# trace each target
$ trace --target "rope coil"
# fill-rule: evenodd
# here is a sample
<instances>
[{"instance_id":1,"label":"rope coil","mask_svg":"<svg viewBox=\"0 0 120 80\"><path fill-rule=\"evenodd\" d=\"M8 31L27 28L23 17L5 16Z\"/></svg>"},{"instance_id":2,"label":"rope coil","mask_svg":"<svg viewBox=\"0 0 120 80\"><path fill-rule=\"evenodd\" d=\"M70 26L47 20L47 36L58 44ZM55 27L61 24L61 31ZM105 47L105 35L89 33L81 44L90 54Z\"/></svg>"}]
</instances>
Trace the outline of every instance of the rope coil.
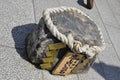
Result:
<instances>
[{"instance_id":1,"label":"rope coil","mask_svg":"<svg viewBox=\"0 0 120 80\"><path fill-rule=\"evenodd\" d=\"M92 19L80 10L72 7L61 7L59 8L50 8L44 11L43 13L43 17L46 23L47 27L53 35L63 42L68 45L68 46L73 52L77 53L81 53L85 52L85 55L86 53L89 57L90 55L90 59L91 57L92 59L95 54L100 52L104 50L105 46L105 44L102 33L100 30L100 28L98 28L99 34L101 39L102 45L103 46L91 46L91 48L88 44L84 44L84 45L79 41L74 40L73 36L71 35L73 34L69 34L66 36L58 31L57 27L53 24L52 19L51 21L50 13L60 13L66 11L70 12L68 11L77 12L79 14L81 14L87 17L92 21L94 21Z\"/></svg>"}]
</instances>

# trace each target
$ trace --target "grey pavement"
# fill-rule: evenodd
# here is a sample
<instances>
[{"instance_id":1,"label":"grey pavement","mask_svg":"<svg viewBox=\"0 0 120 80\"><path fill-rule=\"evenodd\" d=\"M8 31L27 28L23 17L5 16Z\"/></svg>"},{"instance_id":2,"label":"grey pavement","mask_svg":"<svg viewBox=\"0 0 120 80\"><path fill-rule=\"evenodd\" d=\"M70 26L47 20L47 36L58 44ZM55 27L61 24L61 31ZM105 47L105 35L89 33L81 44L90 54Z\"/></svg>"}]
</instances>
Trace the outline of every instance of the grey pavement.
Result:
<instances>
[{"instance_id":1,"label":"grey pavement","mask_svg":"<svg viewBox=\"0 0 120 80\"><path fill-rule=\"evenodd\" d=\"M80 3L84 0L34 0L0 0L0 80L120 80L120 19L120 7L119 9L120 4L120 0L95 0L94 7L90 10L86 8ZM73 74L66 76L60 76L52 75L47 71L38 69L28 61L28 59L24 49L25 47L25 39L28 33L33 29L35 25L39 23L40 18L42 17L42 13L44 9L54 7L58 7L61 6L66 6L75 7L81 10L90 16L100 28L103 33L104 38L106 43L106 48L97 58L93 66L88 73L84 74Z\"/></svg>"}]
</instances>

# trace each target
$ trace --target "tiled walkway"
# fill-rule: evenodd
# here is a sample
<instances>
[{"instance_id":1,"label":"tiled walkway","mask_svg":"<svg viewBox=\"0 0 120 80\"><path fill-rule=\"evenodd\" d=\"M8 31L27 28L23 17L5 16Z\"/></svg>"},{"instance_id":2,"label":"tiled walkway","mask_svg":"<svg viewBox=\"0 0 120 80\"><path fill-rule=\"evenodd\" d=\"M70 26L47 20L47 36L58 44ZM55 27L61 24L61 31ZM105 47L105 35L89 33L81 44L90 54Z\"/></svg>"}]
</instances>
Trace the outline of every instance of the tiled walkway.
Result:
<instances>
[{"instance_id":1,"label":"tiled walkway","mask_svg":"<svg viewBox=\"0 0 120 80\"><path fill-rule=\"evenodd\" d=\"M90 10L81 5L83 0L76 1L78 0L0 0L0 80L120 80L120 19L120 0L95 0L94 7ZM103 53L99 55L95 63L88 73L86 74L76 74L65 76L57 76L49 74L49 72L44 70L40 70L36 68L30 63L27 61L24 49L25 45L23 44L25 44L24 40L27 35L35 25L36 22L36 25L39 21L42 15L43 10L50 7L58 7L60 6L66 6L75 7L81 10L87 14L94 20L98 27L100 27L103 33L106 44L106 48Z\"/></svg>"}]
</instances>

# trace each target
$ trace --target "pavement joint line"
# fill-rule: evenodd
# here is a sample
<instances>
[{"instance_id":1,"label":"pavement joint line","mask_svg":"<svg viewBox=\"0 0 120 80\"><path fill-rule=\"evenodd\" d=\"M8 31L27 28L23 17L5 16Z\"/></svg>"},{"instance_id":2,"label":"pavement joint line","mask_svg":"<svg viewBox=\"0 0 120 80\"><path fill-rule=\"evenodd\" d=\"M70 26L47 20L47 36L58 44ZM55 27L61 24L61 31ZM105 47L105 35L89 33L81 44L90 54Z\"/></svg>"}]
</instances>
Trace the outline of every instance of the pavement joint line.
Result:
<instances>
[{"instance_id":1,"label":"pavement joint line","mask_svg":"<svg viewBox=\"0 0 120 80\"><path fill-rule=\"evenodd\" d=\"M79 76L81 75L77 74L76 73L78 80L80 80Z\"/></svg>"},{"instance_id":2,"label":"pavement joint line","mask_svg":"<svg viewBox=\"0 0 120 80\"><path fill-rule=\"evenodd\" d=\"M23 49L25 48L15 47L17 48L13 47L0 44L1 47L5 47L13 49Z\"/></svg>"},{"instance_id":3,"label":"pavement joint line","mask_svg":"<svg viewBox=\"0 0 120 80\"><path fill-rule=\"evenodd\" d=\"M120 25L118 20L117 20L112 8L111 7L108 1L109 0L106 0L108 5L110 9L112 14L113 14L113 16L117 22L118 24L119 27Z\"/></svg>"},{"instance_id":4,"label":"pavement joint line","mask_svg":"<svg viewBox=\"0 0 120 80\"><path fill-rule=\"evenodd\" d=\"M36 15L35 9L35 5L33 4L35 4L34 0L32 0L33 8L34 18L36 24L37 22L36 17L35 13ZM44 75L42 70L42 80L44 80Z\"/></svg>"},{"instance_id":5,"label":"pavement joint line","mask_svg":"<svg viewBox=\"0 0 120 80\"><path fill-rule=\"evenodd\" d=\"M105 29L107 35L110 40L110 41L112 45L112 42L109 35L107 31L104 23L101 16L96 4L96 2L94 2L94 6L96 9L98 13L99 17L102 22L103 26ZM100 67L104 76L105 76L105 80L107 77L105 73L105 71L101 63ZM102 61L98 58L100 57L97 57L99 62L100 62Z\"/></svg>"},{"instance_id":6,"label":"pavement joint line","mask_svg":"<svg viewBox=\"0 0 120 80\"><path fill-rule=\"evenodd\" d=\"M120 28L117 27L113 25L105 23L105 25L107 25L111 27L114 26L113 28L120 30Z\"/></svg>"},{"instance_id":7,"label":"pavement joint line","mask_svg":"<svg viewBox=\"0 0 120 80\"><path fill-rule=\"evenodd\" d=\"M58 1L60 0L57 0L59 6L61 6L60 2Z\"/></svg>"},{"instance_id":8,"label":"pavement joint line","mask_svg":"<svg viewBox=\"0 0 120 80\"><path fill-rule=\"evenodd\" d=\"M32 0L33 8L34 18L35 22L37 22L36 17L36 16L35 13L36 15L35 9L35 5L34 0Z\"/></svg>"},{"instance_id":9,"label":"pavement joint line","mask_svg":"<svg viewBox=\"0 0 120 80\"><path fill-rule=\"evenodd\" d=\"M42 75L42 80L44 80L44 73L43 69L41 73Z\"/></svg>"},{"instance_id":10,"label":"pavement joint line","mask_svg":"<svg viewBox=\"0 0 120 80\"><path fill-rule=\"evenodd\" d=\"M104 22L102 18L98 9L96 5L96 4L95 2L95 7L96 7L101 20L105 29L109 39L110 39L110 41L114 50L115 50L115 54L116 54L119 61L120 63L120 57L119 57L114 45L109 34Z\"/></svg>"},{"instance_id":11,"label":"pavement joint line","mask_svg":"<svg viewBox=\"0 0 120 80\"><path fill-rule=\"evenodd\" d=\"M111 45L113 44L109 42L105 42L105 44L109 44Z\"/></svg>"}]
</instances>

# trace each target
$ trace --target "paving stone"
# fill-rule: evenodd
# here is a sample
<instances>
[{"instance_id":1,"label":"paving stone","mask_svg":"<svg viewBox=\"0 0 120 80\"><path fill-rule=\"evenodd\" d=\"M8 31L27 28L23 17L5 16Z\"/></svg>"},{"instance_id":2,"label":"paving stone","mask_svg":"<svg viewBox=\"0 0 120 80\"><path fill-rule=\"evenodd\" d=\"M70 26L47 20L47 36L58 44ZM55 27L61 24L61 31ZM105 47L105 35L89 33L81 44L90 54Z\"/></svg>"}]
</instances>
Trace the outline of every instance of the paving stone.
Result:
<instances>
[{"instance_id":1,"label":"paving stone","mask_svg":"<svg viewBox=\"0 0 120 80\"><path fill-rule=\"evenodd\" d=\"M81 80L85 80L89 78L89 80L116 80L120 79L120 62L117 55L116 54L116 53L113 47L112 48L112 44L106 44L107 46L105 50L106 51L102 51L104 52L100 54L97 59L93 65L93 67L89 70L88 74L85 74L79 75L79 79Z\"/></svg>"},{"instance_id":2,"label":"paving stone","mask_svg":"<svg viewBox=\"0 0 120 80\"><path fill-rule=\"evenodd\" d=\"M58 0L60 4L60 6L61 6L74 7L79 8L79 5L76 0Z\"/></svg>"},{"instance_id":3,"label":"paving stone","mask_svg":"<svg viewBox=\"0 0 120 80\"><path fill-rule=\"evenodd\" d=\"M35 22L34 18L33 7L32 0L0 0L0 40L1 38L0 43L1 45L5 45L8 46L13 47L15 46L15 42L13 38L12 29L15 27L31 23L34 23ZM19 28L19 32L20 30L22 34L23 31L25 30L23 30ZM21 43L21 42L22 41L16 43L22 44ZM20 47L24 47L20 45L21 46L17 45ZM18 38L21 39L19 40L24 40L22 39ZM18 34L17 36L19 36Z\"/></svg>"},{"instance_id":4,"label":"paving stone","mask_svg":"<svg viewBox=\"0 0 120 80\"><path fill-rule=\"evenodd\" d=\"M119 45L120 41L120 37L119 39L120 35L120 29L116 28L113 27L115 26L107 25L106 24L107 30L111 39L113 45L111 45L115 48L116 52L117 56L118 54L119 61L120 59L120 48L119 50L120 47L120 43Z\"/></svg>"},{"instance_id":5,"label":"paving stone","mask_svg":"<svg viewBox=\"0 0 120 80\"><path fill-rule=\"evenodd\" d=\"M107 44L106 47L105 51L103 51L103 53L99 55L99 58L102 69L105 75L105 78L104 76L105 80L116 80L120 79L120 62L118 56L117 56L112 44Z\"/></svg>"},{"instance_id":6,"label":"paving stone","mask_svg":"<svg viewBox=\"0 0 120 80\"><path fill-rule=\"evenodd\" d=\"M43 11L48 8L51 8L60 6L58 2L58 0L51 0L53 1L49 0L34 0L34 5L35 13L36 23L39 23L39 21L42 16Z\"/></svg>"},{"instance_id":7,"label":"paving stone","mask_svg":"<svg viewBox=\"0 0 120 80\"><path fill-rule=\"evenodd\" d=\"M48 71L44 71L43 74L44 75L43 79L46 80L78 80L78 78L76 74L72 74L64 76L56 75L51 75Z\"/></svg>"},{"instance_id":8,"label":"paving stone","mask_svg":"<svg viewBox=\"0 0 120 80\"><path fill-rule=\"evenodd\" d=\"M98 9L103 21L105 24L114 25L118 25L118 22L113 14L113 13L109 5L108 6L108 1L106 0L97 0L96 3L96 5ZM101 7L101 5L102 5L102 6ZM119 7L118 6L118 8L119 8Z\"/></svg>"},{"instance_id":9,"label":"paving stone","mask_svg":"<svg viewBox=\"0 0 120 80\"><path fill-rule=\"evenodd\" d=\"M102 70L101 65L98 59L97 58L93 66L92 65L92 69L91 67L89 71L87 72L89 73L82 74L78 74L79 80L105 80L103 71ZM102 75L102 76L101 77L101 75Z\"/></svg>"},{"instance_id":10,"label":"paving stone","mask_svg":"<svg viewBox=\"0 0 120 80\"><path fill-rule=\"evenodd\" d=\"M42 77L42 71L39 69L35 68L32 64L27 61L28 60L26 56L25 51L22 49L17 49L17 50L13 48L4 47L0 47L0 64L1 62L0 69L0 80L43 80Z\"/></svg>"},{"instance_id":11,"label":"paving stone","mask_svg":"<svg viewBox=\"0 0 120 80\"><path fill-rule=\"evenodd\" d=\"M113 15L116 19L116 20L119 24L120 26L120 19L119 21L120 17L120 7L119 9L120 4L120 0L107 0L108 5L110 9L111 10ZM118 26L117 26L118 28L120 27Z\"/></svg>"}]
</instances>

